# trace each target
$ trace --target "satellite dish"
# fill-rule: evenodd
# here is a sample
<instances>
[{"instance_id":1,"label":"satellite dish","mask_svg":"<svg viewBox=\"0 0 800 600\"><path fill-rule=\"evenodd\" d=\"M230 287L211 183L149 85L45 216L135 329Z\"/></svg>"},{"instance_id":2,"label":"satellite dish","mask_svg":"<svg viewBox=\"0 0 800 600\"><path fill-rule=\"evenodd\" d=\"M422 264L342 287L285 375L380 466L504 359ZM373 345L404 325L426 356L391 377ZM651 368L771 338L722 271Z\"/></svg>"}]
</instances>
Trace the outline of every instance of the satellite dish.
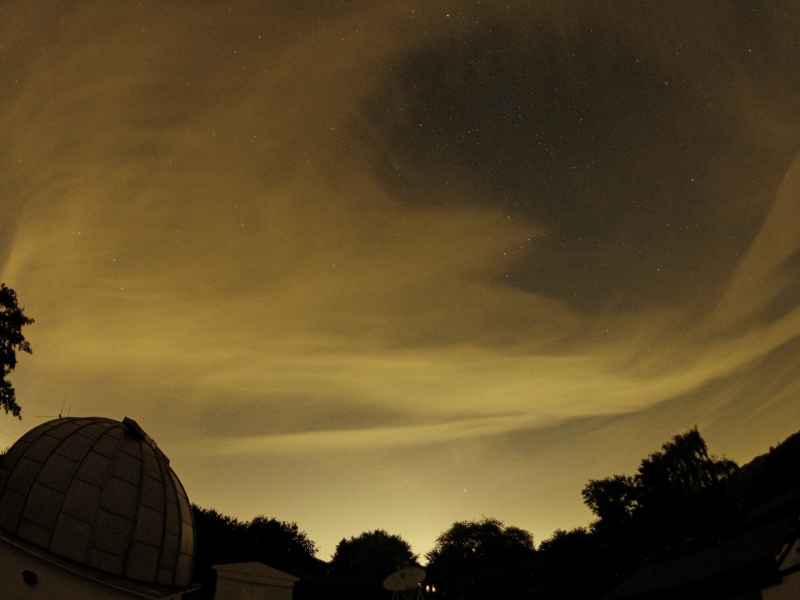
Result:
<instances>
[{"instance_id":1,"label":"satellite dish","mask_svg":"<svg viewBox=\"0 0 800 600\"><path fill-rule=\"evenodd\" d=\"M421 567L413 566L400 569L386 577L383 583L384 588L395 593L400 592L407 592L417 588L425 578L426 573Z\"/></svg>"}]
</instances>

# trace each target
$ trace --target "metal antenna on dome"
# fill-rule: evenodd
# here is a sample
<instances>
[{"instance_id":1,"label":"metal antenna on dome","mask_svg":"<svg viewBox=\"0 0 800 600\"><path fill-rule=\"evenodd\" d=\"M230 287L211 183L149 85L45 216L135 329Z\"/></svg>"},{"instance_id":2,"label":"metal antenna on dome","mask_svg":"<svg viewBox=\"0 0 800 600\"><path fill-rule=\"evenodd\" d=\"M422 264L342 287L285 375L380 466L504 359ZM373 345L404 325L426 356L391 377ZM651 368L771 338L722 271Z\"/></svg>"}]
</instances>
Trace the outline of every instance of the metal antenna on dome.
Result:
<instances>
[{"instance_id":1,"label":"metal antenna on dome","mask_svg":"<svg viewBox=\"0 0 800 600\"><path fill-rule=\"evenodd\" d=\"M58 415L35 415L34 418L56 418L56 417L60 419L64 417L62 417L64 407L66 403L66 395L65 397L62 406ZM69 410L67 417L68 415L69 417L69 412L71 412L71 407L70 405Z\"/></svg>"}]
</instances>

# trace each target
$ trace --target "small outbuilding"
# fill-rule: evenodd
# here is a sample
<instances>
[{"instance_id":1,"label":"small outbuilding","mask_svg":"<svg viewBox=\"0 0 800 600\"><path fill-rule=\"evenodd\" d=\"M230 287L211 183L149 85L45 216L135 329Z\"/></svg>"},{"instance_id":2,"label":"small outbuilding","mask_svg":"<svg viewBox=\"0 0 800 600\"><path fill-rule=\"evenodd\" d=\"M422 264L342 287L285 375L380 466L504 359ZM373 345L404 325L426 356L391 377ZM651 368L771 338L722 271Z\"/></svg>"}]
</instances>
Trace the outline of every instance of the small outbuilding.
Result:
<instances>
[{"instance_id":1,"label":"small outbuilding","mask_svg":"<svg viewBox=\"0 0 800 600\"><path fill-rule=\"evenodd\" d=\"M214 565L212 568L216 570L217 579L216 583L215 600L292 600L293 586L300 579L258 562L247 562L242 563Z\"/></svg>"}]
</instances>

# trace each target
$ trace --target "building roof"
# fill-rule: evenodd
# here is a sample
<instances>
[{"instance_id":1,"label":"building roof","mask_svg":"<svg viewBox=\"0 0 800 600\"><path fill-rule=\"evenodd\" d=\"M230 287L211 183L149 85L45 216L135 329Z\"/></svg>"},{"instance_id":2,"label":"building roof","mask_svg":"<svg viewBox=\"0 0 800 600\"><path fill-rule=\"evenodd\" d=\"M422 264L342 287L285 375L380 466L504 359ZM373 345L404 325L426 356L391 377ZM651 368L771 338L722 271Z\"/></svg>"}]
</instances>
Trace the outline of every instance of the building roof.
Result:
<instances>
[{"instance_id":1,"label":"building roof","mask_svg":"<svg viewBox=\"0 0 800 600\"><path fill-rule=\"evenodd\" d=\"M0 465L0 533L11 539L71 565L114 576L118 580L173 587L187 587L191 580L195 550L195 531L193 515L185 490L156 443L130 418L120 422L108 418L91 417L87 418L62 418L45 423L29 431L11 447Z\"/></svg>"},{"instance_id":2,"label":"building roof","mask_svg":"<svg viewBox=\"0 0 800 600\"><path fill-rule=\"evenodd\" d=\"M797 521L797 516L789 515L716 544L663 562L644 566L635 572L620 585L604 596L603 600L630 598L667 598L680 597L727 598L729 593L736 595L777 583L780 579L776 557L781 551Z\"/></svg>"},{"instance_id":3,"label":"building roof","mask_svg":"<svg viewBox=\"0 0 800 600\"><path fill-rule=\"evenodd\" d=\"M753 508L747 517L744 523L751 524L762 523L768 520L787 514L800 514L800 484L762 504Z\"/></svg>"},{"instance_id":4,"label":"building roof","mask_svg":"<svg viewBox=\"0 0 800 600\"><path fill-rule=\"evenodd\" d=\"M226 573L234 579L238 575L243 575L256 577L284 582L291 584L298 581L298 578L274 568L268 566L260 562L254 561L250 562L212 565L212 568L220 572Z\"/></svg>"}]
</instances>

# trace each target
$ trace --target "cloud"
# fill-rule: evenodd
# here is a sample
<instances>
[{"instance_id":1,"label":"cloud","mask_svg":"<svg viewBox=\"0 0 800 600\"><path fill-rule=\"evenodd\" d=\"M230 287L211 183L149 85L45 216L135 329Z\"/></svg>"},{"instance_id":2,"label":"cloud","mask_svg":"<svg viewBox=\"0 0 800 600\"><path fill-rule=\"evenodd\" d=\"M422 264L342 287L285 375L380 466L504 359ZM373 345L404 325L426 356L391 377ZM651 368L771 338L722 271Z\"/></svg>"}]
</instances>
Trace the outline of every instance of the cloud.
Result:
<instances>
[{"instance_id":1,"label":"cloud","mask_svg":"<svg viewBox=\"0 0 800 600\"><path fill-rule=\"evenodd\" d=\"M709 317L709 327L721 329L740 326L759 316L780 295L792 292L792 286L797 284L797 272L791 261L796 258L800 249L800 153L794 159L780 183L775 200L765 221L747 252L739 263L724 295Z\"/></svg>"},{"instance_id":2,"label":"cloud","mask_svg":"<svg viewBox=\"0 0 800 600\"><path fill-rule=\"evenodd\" d=\"M742 321L780 292L779 265L796 249L787 227L796 206L788 177L767 221L706 324L681 341L669 332L674 323L687 324L684 312L659 307L634 314L614 310L586 315L567 298L510 282L536 262L564 266L562 252L538 232L559 233L552 225L486 202L486 193L462 187L455 197L433 180L420 179L429 203L406 202L374 171L374 152L402 162L399 151L384 143L382 125L362 115L365 101L396 85L382 68L420 55L421 39L439 49L463 36L478 41L491 24L508 29L513 20L501 11L461 8L450 17L400 2L383 9L361 8L329 14L325 24L291 35L270 25L259 38L257 27L226 45L219 42L236 21L222 22L211 38L169 37L170 23L186 20L180 31L202 26L204 10L168 11L165 23L133 10L130 25L107 15L108 29L96 29L78 46L80 12L65 11L68 25L40 53L8 122L29 124L30 134L19 136L11 152L20 157L19 181L39 170L19 217L2 273L9 280L50 282L37 296L43 344L69 350L54 358L62 373L84 368L101 372L165 370L192 362L192 385L209 399L224 390L251 395L269 389L298 394L321 388L367 403L433 407L446 421L455 410L489 411L487 431L499 431L494 410L511 415L504 427L514 429L547 424L552 417L627 411L682 394L763 355L792 336L792 316L768 329L717 341L724 329ZM596 6L578 18L548 12L563 28L533 46L580 48L585 15L607 15ZM661 51L675 40L644 40L619 34L603 52ZM674 76L681 66L662 54L653 74ZM655 283L651 273L638 282L629 277L620 293ZM397 128L414 130L408 115L394 121ZM366 145L353 138L362 128L372 133ZM693 54L708 42L693 37ZM49 86L58 92L34 101Z\"/></svg>"},{"instance_id":3,"label":"cloud","mask_svg":"<svg viewBox=\"0 0 800 600\"><path fill-rule=\"evenodd\" d=\"M554 474L562 469L544 442L499 473L506 440L568 430L576 422L600 423L595 433L576 433L572 458L611 431L618 448L637 449L639 431L658 436L736 404L737 413L764 420L784 409L795 383L747 388L752 374L774 372L790 380L797 332L798 171L794 74L799 69L789 33L798 11L771 4L782 17L741 15L733 3L677 14L670 6L530 3L289 3L210 2L189 6L53 4L3 8L2 139L0 278L15 289L35 324L26 331L36 354L23 358L13 377L25 414L50 414L65 394L76 411L148 420L175 462L185 460L204 498L225 498L204 481L209 460L227 478L227 460L255 473L273 455L320 472L348 456L370 465L364 481L388 479L380 464L387 457L420 456L420 468L457 483L447 460L469 466L469 481L510 479L533 464ZM283 473L293 490L307 489L301 474ZM392 461L391 477L415 479ZM460 496L446 496L449 506L465 507ZM586 473L573 462L570 482ZM499 491L484 494L500 507Z\"/></svg>"}]
</instances>

